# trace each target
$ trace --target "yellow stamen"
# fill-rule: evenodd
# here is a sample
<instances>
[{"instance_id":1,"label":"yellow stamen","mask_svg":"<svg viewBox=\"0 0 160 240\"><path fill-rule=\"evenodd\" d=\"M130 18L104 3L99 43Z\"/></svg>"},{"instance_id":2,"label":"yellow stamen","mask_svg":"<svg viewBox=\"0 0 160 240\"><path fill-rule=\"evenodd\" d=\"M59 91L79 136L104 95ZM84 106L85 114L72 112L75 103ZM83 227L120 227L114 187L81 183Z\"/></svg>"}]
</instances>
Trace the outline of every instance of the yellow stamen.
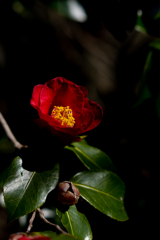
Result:
<instances>
[{"instance_id":1,"label":"yellow stamen","mask_svg":"<svg viewBox=\"0 0 160 240\"><path fill-rule=\"evenodd\" d=\"M73 128L75 123L75 118L73 117L72 110L68 107L70 106L65 107L59 106L54 106L53 111L52 109L51 117L52 117L58 121L59 121L62 126L64 127Z\"/></svg>"}]
</instances>

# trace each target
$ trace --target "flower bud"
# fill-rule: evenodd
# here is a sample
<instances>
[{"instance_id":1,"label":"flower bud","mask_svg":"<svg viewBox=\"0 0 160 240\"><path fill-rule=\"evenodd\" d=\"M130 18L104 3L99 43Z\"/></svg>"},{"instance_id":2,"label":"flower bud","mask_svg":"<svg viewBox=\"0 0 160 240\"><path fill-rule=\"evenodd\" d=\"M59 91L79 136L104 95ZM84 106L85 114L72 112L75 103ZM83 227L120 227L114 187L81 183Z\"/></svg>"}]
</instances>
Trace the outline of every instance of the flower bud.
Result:
<instances>
[{"instance_id":1,"label":"flower bud","mask_svg":"<svg viewBox=\"0 0 160 240\"><path fill-rule=\"evenodd\" d=\"M62 203L69 206L72 205L76 204L78 201L80 194L80 193L77 187L74 186L72 182L66 181L64 181L58 184L58 188L57 199Z\"/></svg>"}]
</instances>

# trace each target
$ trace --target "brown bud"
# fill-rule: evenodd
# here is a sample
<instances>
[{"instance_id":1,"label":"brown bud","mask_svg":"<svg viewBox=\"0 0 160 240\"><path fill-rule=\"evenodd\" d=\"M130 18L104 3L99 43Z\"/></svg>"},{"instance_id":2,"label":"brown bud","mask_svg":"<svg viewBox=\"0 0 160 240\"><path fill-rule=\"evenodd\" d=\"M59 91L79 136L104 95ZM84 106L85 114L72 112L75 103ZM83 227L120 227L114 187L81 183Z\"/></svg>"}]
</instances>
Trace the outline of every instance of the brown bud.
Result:
<instances>
[{"instance_id":1,"label":"brown bud","mask_svg":"<svg viewBox=\"0 0 160 240\"><path fill-rule=\"evenodd\" d=\"M67 181L63 181L65 182L62 182L58 184L58 188L57 199L62 203L69 206L72 205L76 204L78 201L80 194L80 193L77 187L74 186L72 182Z\"/></svg>"}]
</instances>

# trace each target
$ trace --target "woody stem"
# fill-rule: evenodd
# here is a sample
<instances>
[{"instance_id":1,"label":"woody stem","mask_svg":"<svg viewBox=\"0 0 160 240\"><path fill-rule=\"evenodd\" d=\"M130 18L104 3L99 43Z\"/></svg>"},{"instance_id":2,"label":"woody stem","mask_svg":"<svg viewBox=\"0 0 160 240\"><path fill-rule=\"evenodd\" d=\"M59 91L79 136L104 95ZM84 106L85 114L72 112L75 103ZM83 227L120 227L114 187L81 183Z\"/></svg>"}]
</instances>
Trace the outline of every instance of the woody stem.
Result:
<instances>
[{"instance_id":1,"label":"woody stem","mask_svg":"<svg viewBox=\"0 0 160 240\"><path fill-rule=\"evenodd\" d=\"M59 225L54 224L50 222L45 218L43 213L41 209L39 207L37 210L39 213L40 218L45 222L50 225L56 227L57 230L66 235L68 235L70 234L61 229Z\"/></svg>"},{"instance_id":2,"label":"woody stem","mask_svg":"<svg viewBox=\"0 0 160 240\"><path fill-rule=\"evenodd\" d=\"M24 147L25 148L29 147L27 145L23 145L19 142L17 140L13 134L8 124L3 116L1 112L0 113L0 123L1 123L4 130L5 130L6 134L8 137L13 143L16 148L20 149Z\"/></svg>"},{"instance_id":3,"label":"woody stem","mask_svg":"<svg viewBox=\"0 0 160 240\"><path fill-rule=\"evenodd\" d=\"M33 226L33 222L35 218L36 214L36 210L35 210L32 215L31 219L29 221L29 225L27 229L26 233L29 233L31 230Z\"/></svg>"}]
</instances>

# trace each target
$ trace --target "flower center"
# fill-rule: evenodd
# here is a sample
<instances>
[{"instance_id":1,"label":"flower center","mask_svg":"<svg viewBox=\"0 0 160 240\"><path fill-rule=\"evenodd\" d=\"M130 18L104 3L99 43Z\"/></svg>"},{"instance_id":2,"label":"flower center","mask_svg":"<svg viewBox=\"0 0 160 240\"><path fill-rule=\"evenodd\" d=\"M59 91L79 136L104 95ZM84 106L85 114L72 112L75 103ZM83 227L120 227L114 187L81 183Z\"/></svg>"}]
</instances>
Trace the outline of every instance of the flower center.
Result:
<instances>
[{"instance_id":1,"label":"flower center","mask_svg":"<svg viewBox=\"0 0 160 240\"><path fill-rule=\"evenodd\" d=\"M73 116L72 110L68 107L70 106L65 107L59 106L54 106L53 111L52 109L51 117L59 121L62 126L64 127L73 128L75 123L75 118Z\"/></svg>"}]
</instances>

